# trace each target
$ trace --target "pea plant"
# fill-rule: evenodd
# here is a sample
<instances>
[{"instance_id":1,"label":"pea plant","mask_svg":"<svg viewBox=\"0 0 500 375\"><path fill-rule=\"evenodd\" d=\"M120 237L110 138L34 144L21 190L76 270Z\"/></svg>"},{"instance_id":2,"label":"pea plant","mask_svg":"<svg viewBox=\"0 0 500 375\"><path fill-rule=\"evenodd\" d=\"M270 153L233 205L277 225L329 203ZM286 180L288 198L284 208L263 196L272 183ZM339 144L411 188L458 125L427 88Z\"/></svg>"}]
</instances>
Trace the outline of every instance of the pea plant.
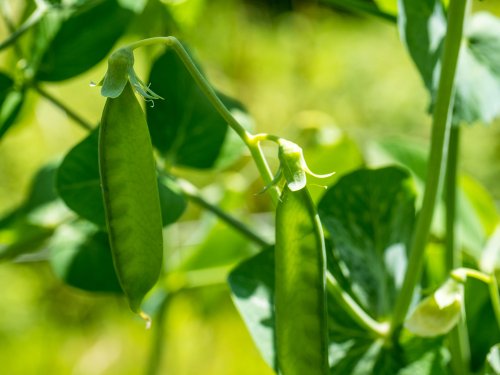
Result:
<instances>
[{"instance_id":1,"label":"pea plant","mask_svg":"<svg viewBox=\"0 0 500 375\"><path fill-rule=\"evenodd\" d=\"M429 152L420 153L405 144L387 142L379 145L394 164L379 168L361 168L342 175L315 200L309 192L337 171L310 171L301 144L274 134L254 133L243 104L215 90L185 44L173 36L151 36L114 49L128 24L142 13L165 12L165 7L158 1L37 1L26 6L20 25L16 25L4 1L3 18L12 33L0 46L15 56L17 71L0 74L0 137L8 137L29 91L35 91L64 111L89 134L69 151L61 161L44 166L35 177L27 200L0 220L0 259L14 261L38 251L46 252L54 274L70 286L92 292L110 292L122 294L133 311L155 330L170 297L191 284L183 266L176 267L164 246L165 228L178 222L189 202L215 215L259 249L229 270L227 278L234 302L265 362L281 375L370 374L500 374L500 300L497 278L500 267L500 240L497 213L483 214L495 210L460 184L458 161L461 127L475 123L491 123L500 113L500 19L487 12L472 13L470 0L399 0L394 14L386 1L324 1L356 13L368 13L394 24L429 93L432 128ZM274 214L274 242L261 236L250 226L206 199L193 182L176 172L182 168L213 170L232 167L245 147L261 178L261 194L269 196ZM109 55L107 71L96 84L106 101L98 127L90 124L42 88L44 83L65 81L90 69ZM135 51L156 48L148 79L143 81L136 72ZM147 302L161 290L162 302L154 308ZM148 373L159 372L160 358L154 357ZM443 225L436 218L435 211L444 212ZM105 20L86 27L105 13ZM201 255L209 260L211 248ZM264 153L263 143L274 152Z\"/></svg>"}]
</instances>

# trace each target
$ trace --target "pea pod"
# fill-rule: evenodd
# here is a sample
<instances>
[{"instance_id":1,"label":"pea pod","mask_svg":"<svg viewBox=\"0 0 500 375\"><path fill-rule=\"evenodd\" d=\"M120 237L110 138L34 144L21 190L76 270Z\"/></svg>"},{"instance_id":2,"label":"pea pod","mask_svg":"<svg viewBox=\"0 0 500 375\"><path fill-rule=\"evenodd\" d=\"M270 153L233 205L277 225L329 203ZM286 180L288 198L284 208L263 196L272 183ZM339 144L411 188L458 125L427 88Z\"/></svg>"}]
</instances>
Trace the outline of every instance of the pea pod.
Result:
<instances>
[{"instance_id":1,"label":"pea pod","mask_svg":"<svg viewBox=\"0 0 500 375\"><path fill-rule=\"evenodd\" d=\"M294 192L286 185L276 211L276 238L275 253L276 287L275 304L278 363L282 375L325 375L329 373L326 297L326 256L321 225L310 195L305 187Z\"/></svg>"},{"instance_id":2,"label":"pea pod","mask_svg":"<svg viewBox=\"0 0 500 375\"><path fill-rule=\"evenodd\" d=\"M140 314L140 305L145 295L157 281L161 270L163 249L160 205L152 146L145 117L130 84L127 83L122 93L115 98L108 98L103 112L99 137L99 164L101 184L103 192L106 220L114 264L120 284L128 299L131 309Z\"/></svg>"}]
</instances>

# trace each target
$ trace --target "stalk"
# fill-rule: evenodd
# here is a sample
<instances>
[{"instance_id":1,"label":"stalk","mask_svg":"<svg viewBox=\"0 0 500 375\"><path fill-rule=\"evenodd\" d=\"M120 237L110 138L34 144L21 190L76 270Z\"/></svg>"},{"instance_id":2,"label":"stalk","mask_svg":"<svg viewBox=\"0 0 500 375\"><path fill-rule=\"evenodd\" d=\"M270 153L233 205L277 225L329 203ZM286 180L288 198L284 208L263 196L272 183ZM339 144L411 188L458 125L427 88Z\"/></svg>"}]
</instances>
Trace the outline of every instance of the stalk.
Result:
<instances>
[{"instance_id":1,"label":"stalk","mask_svg":"<svg viewBox=\"0 0 500 375\"><path fill-rule=\"evenodd\" d=\"M184 196L197 205L205 209L215 215L224 222L256 244L262 247L268 247L272 245L259 235L253 231L242 222L211 203L204 199L196 187L189 182L178 177L176 180Z\"/></svg>"},{"instance_id":2,"label":"stalk","mask_svg":"<svg viewBox=\"0 0 500 375\"><path fill-rule=\"evenodd\" d=\"M425 248L427 244L436 201L444 173L444 165L448 150L448 142L454 93L454 81L463 32L463 27L467 5L467 0L451 0L448 10L448 27L444 45L442 67L433 116L431 144L427 175L427 181L421 210L419 214L412 242L408 267L401 291L396 302L391 328L392 333L396 332L402 324L409 309L415 288L420 278L423 265Z\"/></svg>"},{"instance_id":3,"label":"stalk","mask_svg":"<svg viewBox=\"0 0 500 375\"><path fill-rule=\"evenodd\" d=\"M71 109L69 108L63 103L52 95L37 85L30 86L40 95L49 101L55 106L61 110L78 125L84 129L90 131L94 128L89 122L85 120L79 115Z\"/></svg>"},{"instance_id":4,"label":"stalk","mask_svg":"<svg viewBox=\"0 0 500 375\"><path fill-rule=\"evenodd\" d=\"M164 44L168 47L174 50L200 89L213 106L216 111L220 114L231 128L235 131L245 144L249 150L263 180L266 186L271 184L273 180L273 175L265 159L259 143L233 116L219 98L210 84L196 66L191 58L180 42L174 37L170 36L168 37L158 37L142 40L129 45L128 48L133 49L145 46L157 44ZM269 190L273 202L276 207L279 200L280 191L276 186L272 186Z\"/></svg>"},{"instance_id":5,"label":"stalk","mask_svg":"<svg viewBox=\"0 0 500 375\"><path fill-rule=\"evenodd\" d=\"M455 229L456 219L457 187L457 177L460 135L460 129L458 124L453 124L450 131L449 148L447 162L445 182L446 229L445 250L445 259L446 273L450 273L454 269L461 267L462 260L460 250L456 243L456 233ZM466 375L468 371L470 359L470 350L465 315L463 314L455 328L448 335L448 344L451 355L451 361L450 365L454 375Z\"/></svg>"},{"instance_id":6,"label":"stalk","mask_svg":"<svg viewBox=\"0 0 500 375\"><path fill-rule=\"evenodd\" d=\"M168 306L172 296L168 294L164 296L155 318L155 325L153 326L152 339L152 345L146 369L146 375L160 375L161 365L162 353L164 349L164 345L165 341L164 336L166 315Z\"/></svg>"}]
</instances>

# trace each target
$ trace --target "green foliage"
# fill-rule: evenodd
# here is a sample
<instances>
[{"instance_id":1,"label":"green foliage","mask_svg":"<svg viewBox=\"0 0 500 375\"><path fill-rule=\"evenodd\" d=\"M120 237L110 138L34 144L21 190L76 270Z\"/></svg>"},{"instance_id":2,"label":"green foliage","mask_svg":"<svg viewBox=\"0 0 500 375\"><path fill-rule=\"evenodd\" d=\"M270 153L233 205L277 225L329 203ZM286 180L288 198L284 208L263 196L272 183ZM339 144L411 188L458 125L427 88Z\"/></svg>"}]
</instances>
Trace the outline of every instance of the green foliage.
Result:
<instances>
[{"instance_id":1,"label":"green foliage","mask_svg":"<svg viewBox=\"0 0 500 375\"><path fill-rule=\"evenodd\" d=\"M36 78L42 81L61 81L71 78L84 72L100 62L110 51L118 39L122 36L133 17L133 12L123 8L116 0L89 1L63 21L58 31L47 46L37 69Z\"/></svg>"},{"instance_id":2,"label":"green foliage","mask_svg":"<svg viewBox=\"0 0 500 375\"><path fill-rule=\"evenodd\" d=\"M407 264L407 254L414 223L415 211L415 192L409 174L401 169L390 167L376 170L359 170L343 177L325 193L318 206L320 217L328 231L337 257L346 267L345 272L351 281L354 292L365 308L378 317L386 317L391 311L398 291L401 286Z\"/></svg>"},{"instance_id":3,"label":"green foliage","mask_svg":"<svg viewBox=\"0 0 500 375\"><path fill-rule=\"evenodd\" d=\"M56 186L58 193L67 206L80 216L104 229L106 225L103 200L99 176L98 140L99 128L96 128L85 138L68 152L58 169L57 173ZM187 203L174 179L166 175L157 176L163 227L178 220L184 211Z\"/></svg>"},{"instance_id":4,"label":"green foliage","mask_svg":"<svg viewBox=\"0 0 500 375\"><path fill-rule=\"evenodd\" d=\"M147 117L153 143L167 161L173 165L195 168L206 169L213 167L219 157L223 157L222 152L224 141L228 135L228 127L226 122L214 108L202 92L173 50L168 49L153 63L149 79L155 92L166 100L158 101L147 108ZM225 96L220 96L224 103L231 111L244 112L243 107L235 100ZM237 155L239 150L235 150Z\"/></svg>"},{"instance_id":5,"label":"green foliage","mask_svg":"<svg viewBox=\"0 0 500 375\"><path fill-rule=\"evenodd\" d=\"M460 56L456 81L456 95L453 112L453 122L458 123L464 122L471 124L479 121L488 124L500 115L500 106L496 99L500 93L500 73L498 69L498 47L500 43L500 19L488 13L477 13L472 16L465 27L464 46ZM444 10L441 0L427 0L423 1L399 0L400 10L398 14L398 21L400 33L434 101L440 72L441 55L447 24Z\"/></svg>"},{"instance_id":6,"label":"green foliage","mask_svg":"<svg viewBox=\"0 0 500 375\"><path fill-rule=\"evenodd\" d=\"M121 288L115 272L107 233L100 231L94 226L86 222L78 222L70 224L66 224L59 227L49 243L50 257L50 262L55 274L68 285L84 290L95 292L117 292L121 293Z\"/></svg>"},{"instance_id":7,"label":"green foliage","mask_svg":"<svg viewBox=\"0 0 500 375\"><path fill-rule=\"evenodd\" d=\"M173 1L147 0L65 0L16 2L11 13L8 0L0 8L8 34L0 45L6 52L0 75L0 133L2 158L13 152L26 153L23 169L13 163L11 177L23 176L21 169L35 170L30 145L23 144L27 132L43 147L65 152L60 161L42 164L20 204L16 194L0 221L0 261L16 266L36 269L56 277L40 300L58 289L77 297L111 293L146 320L142 308L153 315L155 327L147 374L162 373L161 358L168 358L165 366L185 357L196 363L204 353L184 355L174 337L188 338L199 347L209 347L218 329L205 336L195 324L185 308L175 309L192 295L193 310L209 319L220 319L219 328L229 324L221 309L220 296L231 297L269 370L282 375L322 374L359 374L434 375L495 374L499 372L500 304L497 281L499 270L499 218L494 197L473 178L458 171L458 155L448 133L458 135L460 123L491 122L500 114L500 20L486 11L470 15L465 0L323 0L325 4L342 9L342 17L312 3L295 8L290 1L283 5L290 11L275 18L261 38L268 49L253 51L247 38L235 44L230 24L208 14L210 31L224 24L224 36L216 42L236 59L226 62L210 49L200 54L229 72L227 77L212 68L208 75L221 87L248 102L262 124L294 138L294 142L277 135L253 132L254 124L242 103L215 90L185 45L169 34L173 30L196 46L206 35L190 36L207 9L227 9L204 0ZM346 50L335 50L336 63L313 62L333 39L328 33L315 40L316 21L359 29L362 17L345 17L344 11L374 15L395 25L429 92L434 115L429 157L427 148L401 138L380 141L363 156L364 135L353 129L354 139L334 123L329 112L342 107L338 119L345 124L357 124L355 112L367 110L361 102L345 106L343 93L327 99L324 90L307 99L288 88L342 86L344 56L355 44L346 40ZM80 116L87 108L78 77L96 67L108 56L108 65L100 85L106 103L97 128ZM113 343L103 338L104 344L91 345L70 373L105 372ZM276 80L280 93L269 98L255 87L243 61L250 57L268 82L288 66L290 86ZM64 134L61 121L30 95L34 93L62 110L89 134ZM374 98L369 119L382 107L398 112L397 121L415 117L404 106ZM263 29L265 9L253 4L239 14L235 26L246 28L245 17L255 17ZM60 318L85 309L68 305L42 308ZM344 65L356 77L368 56L363 52ZM380 73L376 93L401 91L408 79L391 88ZM266 51L288 48L279 62L266 59ZM60 127L60 138L47 137L48 121ZM209 355L227 364L230 358L214 346ZM10 131L23 107L25 125ZM295 113L279 113L283 101L289 101ZM142 330L132 342L139 347L146 347ZM58 367L41 366L37 372L58 373ZM270 108L268 113L255 107L256 98ZM0 337L13 337L8 331L0 323ZM249 374L263 371L254 363L247 370ZM198 364L194 373L208 372L204 363ZM13 315L23 321L23 314L8 312L9 325ZM76 97L77 111L65 104ZM263 187L272 199L256 195ZM87 369L88 360L103 367ZM5 191L19 182L7 180ZM314 175L313 170L337 173ZM251 172L256 165L261 181ZM221 285L228 276L229 289ZM289 39L290 30L301 30ZM273 74L265 76L265 64ZM299 39L308 43L296 48ZM410 120L421 127L421 119Z\"/></svg>"},{"instance_id":8,"label":"green foliage","mask_svg":"<svg viewBox=\"0 0 500 375\"><path fill-rule=\"evenodd\" d=\"M5 74L0 72L0 139L1 139L16 119L24 100L24 94L15 88L15 84L11 77Z\"/></svg>"}]
</instances>

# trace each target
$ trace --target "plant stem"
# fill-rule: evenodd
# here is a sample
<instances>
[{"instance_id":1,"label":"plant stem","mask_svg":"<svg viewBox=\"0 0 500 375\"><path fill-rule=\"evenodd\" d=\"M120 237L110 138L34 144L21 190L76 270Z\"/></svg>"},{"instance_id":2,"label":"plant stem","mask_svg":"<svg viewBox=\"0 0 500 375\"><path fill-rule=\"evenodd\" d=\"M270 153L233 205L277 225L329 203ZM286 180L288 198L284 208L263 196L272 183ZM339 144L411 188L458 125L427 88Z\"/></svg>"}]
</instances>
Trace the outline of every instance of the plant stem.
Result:
<instances>
[{"instance_id":1,"label":"plant stem","mask_svg":"<svg viewBox=\"0 0 500 375\"><path fill-rule=\"evenodd\" d=\"M22 25L8 36L4 41L0 43L0 51L5 48L16 42L19 37L20 37L27 31L41 20L46 13L49 8L43 3L45 5L39 5L38 7Z\"/></svg>"},{"instance_id":2,"label":"plant stem","mask_svg":"<svg viewBox=\"0 0 500 375\"><path fill-rule=\"evenodd\" d=\"M456 237L455 232L456 210L457 188L457 173L458 163L459 141L460 129L458 125L453 125L450 130L449 144L445 182L445 196L446 218L445 258L446 273L448 273L452 270L461 266L461 258L459 248L455 245Z\"/></svg>"},{"instance_id":3,"label":"plant stem","mask_svg":"<svg viewBox=\"0 0 500 375\"><path fill-rule=\"evenodd\" d=\"M386 338L390 328L388 324L377 322L364 311L352 298L348 293L344 291L333 276L327 271L327 288L328 290L336 301L353 320L363 328L372 333L375 337Z\"/></svg>"},{"instance_id":4,"label":"plant stem","mask_svg":"<svg viewBox=\"0 0 500 375\"><path fill-rule=\"evenodd\" d=\"M500 299L498 287L498 283L493 273L491 276L491 280L489 284L490 299L491 299L492 304L494 312L498 327L500 330Z\"/></svg>"},{"instance_id":5,"label":"plant stem","mask_svg":"<svg viewBox=\"0 0 500 375\"><path fill-rule=\"evenodd\" d=\"M164 350L164 346L165 318L169 303L171 299L171 294L166 294L163 298L155 318L155 323L153 327L152 345L147 365L146 375L156 375L160 374L161 366L162 353Z\"/></svg>"},{"instance_id":6,"label":"plant stem","mask_svg":"<svg viewBox=\"0 0 500 375\"><path fill-rule=\"evenodd\" d=\"M126 48L134 49L145 46L156 44L164 44L168 47L173 49L176 53L200 89L213 106L224 119L231 128L236 132L246 145L252 156L265 185L269 185L273 179L273 175L264 157L258 141L254 140L252 135L236 120L219 98L207 80L198 69L181 43L174 37L171 36L167 37L159 37L151 38L139 41L130 45ZM277 205L280 193L278 188L274 186L269 189L273 203Z\"/></svg>"},{"instance_id":7,"label":"plant stem","mask_svg":"<svg viewBox=\"0 0 500 375\"><path fill-rule=\"evenodd\" d=\"M445 264L447 274L456 268L461 267L461 256L459 247L456 244L456 233L455 229L456 217L457 181L458 158L459 152L460 130L458 124L453 124L450 130L450 134L445 183L446 228L445 251ZM451 360L450 364L453 374L458 375L466 375L468 372L470 357L470 351L467 328L464 316L462 316L457 325L448 335L448 343L451 356Z\"/></svg>"},{"instance_id":8,"label":"plant stem","mask_svg":"<svg viewBox=\"0 0 500 375\"><path fill-rule=\"evenodd\" d=\"M57 107L66 113L66 115L72 119L77 124L86 130L91 130L93 129L92 125L70 109L63 103L50 94L39 86L35 84L30 86L42 96L48 100Z\"/></svg>"},{"instance_id":9,"label":"plant stem","mask_svg":"<svg viewBox=\"0 0 500 375\"><path fill-rule=\"evenodd\" d=\"M431 143L426 186L421 210L419 214L412 242L408 266L402 288L397 299L391 326L391 332L396 332L402 324L405 318L411 302L415 288L420 278L423 265L425 249L428 239L436 202L444 169L444 163L447 153L447 142L449 135L449 129L451 125L451 116L454 93L454 82L459 53L462 40L463 28L467 4L467 0L451 0L448 10L448 27L444 45L441 72L433 116Z\"/></svg>"},{"instance_id":10,"label":"plant stem","mask_svg":"<svg viewBox=\"0 0 500 375\"><path fill-rule=\"evenodd\" d=\"M216 215L216 216L259 246L268 247L272 245L266 241L244 224L218 207L205 200L201 195L198 189L188 181L178 178L177 177L176 181L181 189L183 194L192 202L209 211Z\"/></svg>"}]
</instances>

